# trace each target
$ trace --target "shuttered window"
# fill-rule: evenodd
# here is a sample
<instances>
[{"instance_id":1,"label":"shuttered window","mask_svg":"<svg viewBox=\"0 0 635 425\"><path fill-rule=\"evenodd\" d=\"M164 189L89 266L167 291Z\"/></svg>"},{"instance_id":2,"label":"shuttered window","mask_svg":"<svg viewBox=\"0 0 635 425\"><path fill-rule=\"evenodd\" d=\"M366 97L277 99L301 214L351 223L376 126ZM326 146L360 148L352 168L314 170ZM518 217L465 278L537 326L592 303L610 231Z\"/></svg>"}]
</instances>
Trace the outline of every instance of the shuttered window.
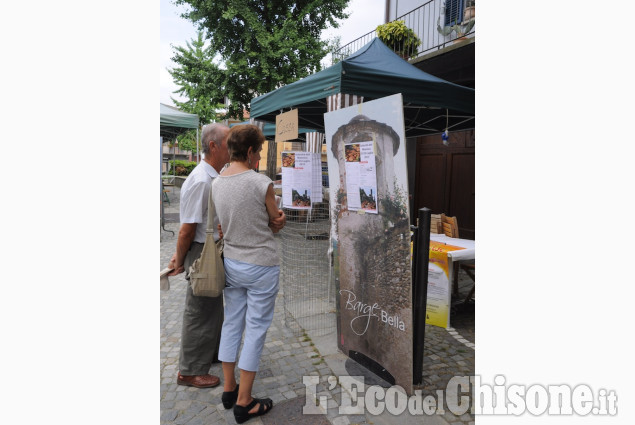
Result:
<instances>
[{"instance_id":1,"label":"shuttered window","mask_svg":"<svg viewBox=\"0 0 635 425\"><path fill-rule=\"evenodd\" d=\"M461 23L463 19L464 4L465 0L445 0L445 26L450 26Z\"/></svg>"}]
</instances>

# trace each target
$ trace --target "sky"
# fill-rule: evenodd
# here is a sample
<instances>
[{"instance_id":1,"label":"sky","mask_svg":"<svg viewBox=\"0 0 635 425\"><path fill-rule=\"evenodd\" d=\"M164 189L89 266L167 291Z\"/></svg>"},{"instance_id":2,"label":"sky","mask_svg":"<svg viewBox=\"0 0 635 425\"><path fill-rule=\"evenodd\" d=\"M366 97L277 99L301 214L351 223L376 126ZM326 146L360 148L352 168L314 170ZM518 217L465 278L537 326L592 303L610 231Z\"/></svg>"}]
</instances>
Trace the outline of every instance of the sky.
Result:
<instances>
[{"instance_id":1,"label":"sky","mask_svg":"<svg viewBox=\"0 0 635 425\"><path fill-rule=\"evenodd\" d=\"M187 10L186 6L175 6L171 0L161 0L160 7L160 102L169 105L173 105L171 97L182 100L179 96L172 93L178 88L174 83L167 69L175 66L171 60L173 53L171 46L185 46L187 41L196 38L196 30L194 24L180 17L181 13ZM342 21L338 29L330 28L323 32L322 39L332 38L337 36L341 37L342 46L371 31L384 22L385 8L385 0L351 0L346 12L350 14L349 18Z\"/></svg>"}]
</instances>

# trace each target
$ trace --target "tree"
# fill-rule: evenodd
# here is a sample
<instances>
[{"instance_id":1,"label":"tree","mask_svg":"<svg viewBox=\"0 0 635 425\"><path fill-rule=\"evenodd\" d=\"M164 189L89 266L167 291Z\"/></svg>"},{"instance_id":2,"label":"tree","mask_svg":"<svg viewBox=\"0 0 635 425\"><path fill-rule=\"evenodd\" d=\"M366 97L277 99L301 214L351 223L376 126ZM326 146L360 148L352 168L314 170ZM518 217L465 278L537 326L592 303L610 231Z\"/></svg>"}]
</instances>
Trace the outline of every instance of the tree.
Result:
<instances>
[{"instance_id":1,"label":"tree","mask_svg":"<svg viewBox=\"0 0 635 425\"><path fill-rule=\"evenodd\" d=\"M328 46L328 51L331 55L331 66L339 62L343 59L340 51L341 47L341 36L337 36L327 40Z\"/></svg>"},{"instance_id":2,"label":"tree","mask_svg":"<svg viewBox=\"0 0 635 425\"><path fill-rule=\"evenodd\" d=\"M180 134L177 137L179 149L183 151L197 152L202 148L198 147L197 149L197 130L192 129Z\"/></svg>"},{"instance_id":3,"label":"tree","mask_svg":"<svg viewBox=\"0 0 635 425\"><path fill-rule=\"evenodd\" d=\"M209 46L205 48L204 34L199 30L197 39L186 42L187 47L173 46L175 53L171 60L178 65L174 68L168 70L175 82L180 88L174 92L186 97L187 101L181 102L171 98L175 105L184 112L197 114L202 125L216 120L218 109L223 107L224 96L222 87L225 77L224 70L214 63L215 51ZM194 144L194 152L197 149Z\"/></svg>"},{"instance_id":4,"label":"tree","mask_svg":"<svg viewBox=\"0 0 635 425\"><path fill-rule=\"evenodd\" d=\"M305 0L293 2L278 0L175 0L176 5L187 4L192 10L181 16L198 25L200 31L205 30L210 43L209 51L218 54L225 65L224 79L218 86L231 102L226 116L243 119L243 110L249 110L249 104L252 98L305 77L321 69L320 62L328 52L328 43L320 40L321 32L329 26L338 27L337 19L343 19L348 16L344 11L350 0Z\"/></svg>"}]
</instances>

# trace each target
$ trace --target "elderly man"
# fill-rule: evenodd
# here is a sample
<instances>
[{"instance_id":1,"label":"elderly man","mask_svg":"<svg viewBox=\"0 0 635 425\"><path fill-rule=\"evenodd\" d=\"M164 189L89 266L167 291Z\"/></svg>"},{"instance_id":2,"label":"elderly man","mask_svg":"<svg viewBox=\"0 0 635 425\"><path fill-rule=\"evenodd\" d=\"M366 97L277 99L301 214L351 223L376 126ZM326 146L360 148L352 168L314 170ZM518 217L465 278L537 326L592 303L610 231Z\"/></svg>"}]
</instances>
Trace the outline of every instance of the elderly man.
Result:
<instances>
[{"instance_id":1,"label":"elderly man","mask_svg":"<svg viewBox=\"0 0 635 425\"><path fill-rule=\"evenodd\" d=\"M175 270L168 275L172 276L186 271L186 279L189 279L189 268L200 255L206 238L208 199L212 181L229 160L226 139L230 128L220 124L209 124L204 127L202 133L202 151L204 158L194 169L181 187L180 214L181 225L178 236L176 250L168 267ZM212 363L217 357L223 318L223 301L221 296L215 298L195 296L188 283L183 318L179 368L177 384L204 388L217 386L220 382L219 378L208 373ZM216 240L220 237L216 229L214 236ZM214 217L215 230L218 218Z\"/></svg>"}]
</instances>

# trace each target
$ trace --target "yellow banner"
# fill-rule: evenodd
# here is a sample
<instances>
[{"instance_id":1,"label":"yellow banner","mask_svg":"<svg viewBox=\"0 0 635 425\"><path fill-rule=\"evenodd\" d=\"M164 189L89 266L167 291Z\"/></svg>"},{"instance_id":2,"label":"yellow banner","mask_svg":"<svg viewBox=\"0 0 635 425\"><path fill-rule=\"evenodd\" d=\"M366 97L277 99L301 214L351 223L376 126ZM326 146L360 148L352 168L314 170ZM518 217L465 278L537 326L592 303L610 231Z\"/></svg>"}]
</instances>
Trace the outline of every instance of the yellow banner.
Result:
<instances>
[{"instance_id":1,"label":"yellow banner","mask_svg":"<svg viewBox=\"0 0 635 425\"><path fill-rule=\"evenodd\" d=\"M460 250L465 248L446 244L442 242L430 241L427 302L426 309L426 324L447 328L449 323L450 293L449 266L447 252Z\"/></svg>"}]
</instances>

